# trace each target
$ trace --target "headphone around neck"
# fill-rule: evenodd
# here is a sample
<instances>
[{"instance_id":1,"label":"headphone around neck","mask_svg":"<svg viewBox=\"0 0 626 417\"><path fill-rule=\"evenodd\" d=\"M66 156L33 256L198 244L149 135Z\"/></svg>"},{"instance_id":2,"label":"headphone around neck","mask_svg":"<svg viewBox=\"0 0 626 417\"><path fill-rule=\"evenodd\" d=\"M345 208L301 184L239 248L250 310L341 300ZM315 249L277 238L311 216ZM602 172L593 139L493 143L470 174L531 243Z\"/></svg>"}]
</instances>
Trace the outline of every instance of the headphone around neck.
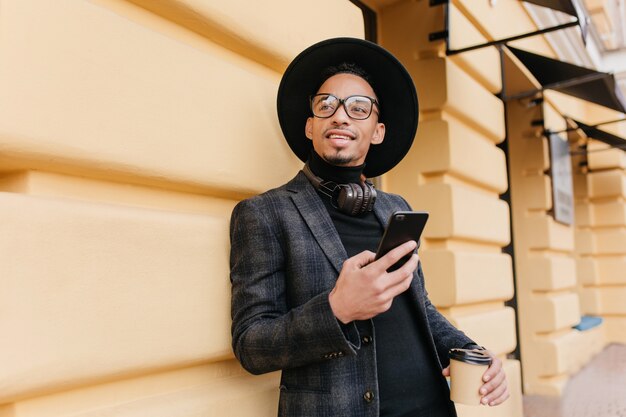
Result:
<instances>
[{"instance_id":1,"label":"headphone around neck","mask_svg":"<svg viewBox=\"0 0 626 417\"><path fill-rule=\"evenodd\" d=\"M330 199L332 205L342 212L353 216L372 211L377 195L375 188L372 183L366 180L360 183L354 183L340 184L330 181L325 181L312 172L307 161L303 168L303 172L315 188Z\"/></svg>"}]
</instances>

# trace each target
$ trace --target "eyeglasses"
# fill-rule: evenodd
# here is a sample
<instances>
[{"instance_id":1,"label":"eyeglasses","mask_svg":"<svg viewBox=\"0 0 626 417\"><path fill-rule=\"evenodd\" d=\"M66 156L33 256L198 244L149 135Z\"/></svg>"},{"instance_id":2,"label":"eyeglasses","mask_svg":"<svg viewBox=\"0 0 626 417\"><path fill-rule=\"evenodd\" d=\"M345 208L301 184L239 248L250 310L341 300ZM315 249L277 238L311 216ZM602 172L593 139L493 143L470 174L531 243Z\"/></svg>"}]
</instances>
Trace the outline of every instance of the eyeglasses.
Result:
<instances>
[{"instance_id":1,"label":"eyeglasses","mask_svg":"<svg viewBox=\"0 0 626 417\"><path fill-rule=\"evenodd\" d=\"M374 104L380 106L377 100L368 96L356 95L351 96L341 99L331 94L322 93L310 96L310 104L311 110L314 116L320 118L328 118L334 115L340 106L343 105L347 115L351 118L357 120L363 120L369 118L373 110Z\"/></svg>"}]
</instances>

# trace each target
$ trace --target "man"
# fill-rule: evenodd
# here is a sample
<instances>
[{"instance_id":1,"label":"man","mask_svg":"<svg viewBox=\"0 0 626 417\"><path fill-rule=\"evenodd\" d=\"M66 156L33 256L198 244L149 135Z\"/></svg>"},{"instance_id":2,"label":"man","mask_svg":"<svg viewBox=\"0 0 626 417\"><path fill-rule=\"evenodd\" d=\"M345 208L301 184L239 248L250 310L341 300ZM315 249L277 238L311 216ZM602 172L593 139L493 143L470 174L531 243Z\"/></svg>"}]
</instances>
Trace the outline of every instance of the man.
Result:
<instances>
[{"instance_id":1,"label":"man","mask_svg":"<svg viewBox=\"0 0 626 417\"><path fill-rule=\"evenodd\" d=\"M307 165L286 185L239 203L233 212L231 223L232 332L234 353L246 369L254 374L282 370L279 406L279 416L415 416L444 417L455 415L444 376L448 376L448 351L452 348L481 348L437 312L428 299L418 255L414 253L400 269L387 272L401 257L416 251L417 242L407 242L375 261L374 254L387 220L394 211L411 209L401 197L377 191L363 178L381 175L397 164L409 150L417 127L418 105L414 86L408 72L390 53L375 44L358 39L340 38L317 43L297 56L285 72L278 93L278 115L284 135L295 154ZM495 359L484 376L483 403L495 406L509 397L500 359Z\"/></svg>"}]
</instances>

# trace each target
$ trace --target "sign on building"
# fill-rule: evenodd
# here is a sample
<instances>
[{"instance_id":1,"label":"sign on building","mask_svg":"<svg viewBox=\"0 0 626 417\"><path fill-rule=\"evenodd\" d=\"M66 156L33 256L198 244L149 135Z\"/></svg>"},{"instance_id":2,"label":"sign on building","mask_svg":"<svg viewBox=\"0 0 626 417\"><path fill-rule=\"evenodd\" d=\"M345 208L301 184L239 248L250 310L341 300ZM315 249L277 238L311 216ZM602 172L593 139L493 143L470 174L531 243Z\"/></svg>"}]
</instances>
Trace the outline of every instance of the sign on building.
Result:
<instances>
[{"instance_id":1,"label":"sign on building","mask_svg":"<svg viewBox=\"0 0 626 417\"><path fill-rule=\"evenodd\" d=\"M556 133L551 133L549 136L551 167L552 193L553 199L553 214L556 221L569 225L572 225L574 221L574 204L571 159L568 142Z\"/></svg>"}]
</instances>

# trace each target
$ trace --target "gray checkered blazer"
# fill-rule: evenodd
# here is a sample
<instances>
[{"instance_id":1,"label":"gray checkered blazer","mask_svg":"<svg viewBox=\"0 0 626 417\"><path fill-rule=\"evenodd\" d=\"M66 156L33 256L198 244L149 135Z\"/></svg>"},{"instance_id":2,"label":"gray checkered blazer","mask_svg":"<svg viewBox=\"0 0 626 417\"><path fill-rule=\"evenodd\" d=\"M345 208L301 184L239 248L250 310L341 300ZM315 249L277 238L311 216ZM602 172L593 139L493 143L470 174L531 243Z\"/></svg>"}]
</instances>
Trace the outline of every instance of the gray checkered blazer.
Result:
<instances>
[{"instance_id":1,"label":"gray checkered blazer","mask_svg":"<svg viewBox=\"0 0 626 417\"><path fill-rule=\"evenodd\" d=\"M339 236L322 201L303 173L299 172L297 176L285 185L239 203L234 209L231 220L232 341L234 353L245 369L256 375L282 369L279 406L279 416L335 417L360 416L379 416L375 344L362 345L362 337L354 324L340 327L329 305L328 296L347 256ZM416 272L409 291L414 301L420 327L432 347L432 359L447 367L447 352L450 348L461 347L473 342L450 324L428 300L420 267ZM405 200L398 196L379 191L374 212L383 225L395 210L411 210Z\"/></svg>"}]
</instances>

